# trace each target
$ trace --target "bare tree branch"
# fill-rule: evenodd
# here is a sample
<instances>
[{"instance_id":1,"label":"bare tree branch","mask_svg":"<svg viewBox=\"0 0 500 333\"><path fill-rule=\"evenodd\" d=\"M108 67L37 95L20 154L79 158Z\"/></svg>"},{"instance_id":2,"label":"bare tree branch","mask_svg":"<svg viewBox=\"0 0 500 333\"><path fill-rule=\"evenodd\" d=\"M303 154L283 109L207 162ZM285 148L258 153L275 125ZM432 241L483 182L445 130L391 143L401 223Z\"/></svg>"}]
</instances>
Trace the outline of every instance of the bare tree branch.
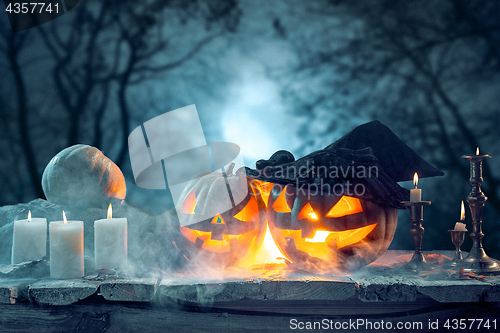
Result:
<instances>
[{"instance_id":1,"label":"bare tree branch","mask_svg":"<svg viewBox=\"0 0 500 333\"><path fill-rule=\"evenodd\" d=\"M44 196L41 185L41 180L38 171L36 157L32 145L32 140L28 124L28 110L26 86L19 61L19 55L27 35L26 33L21 35L12 35L9 40L9 50L8 54L12 72L14 76L17 89L17 95L18 131L20 136L20 140L25 158L27 162L29 175L34 186L36 193L42 199Z\"/></svg>"}]
</instances>

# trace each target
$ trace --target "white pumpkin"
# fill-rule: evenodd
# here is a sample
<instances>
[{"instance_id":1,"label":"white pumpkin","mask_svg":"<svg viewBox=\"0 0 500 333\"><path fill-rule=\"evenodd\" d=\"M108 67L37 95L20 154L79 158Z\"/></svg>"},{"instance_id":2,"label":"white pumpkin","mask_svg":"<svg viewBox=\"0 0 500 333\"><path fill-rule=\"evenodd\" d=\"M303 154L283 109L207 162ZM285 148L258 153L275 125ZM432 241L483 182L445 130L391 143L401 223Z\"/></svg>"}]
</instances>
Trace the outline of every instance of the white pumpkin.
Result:
<instances>
[{"instance_id":1,"label":"white pumpkin","mask_svg":"<svg viewBox=\"0 0 500 333\"><path fill-rule=\"evenodd\" d=\"M126 194L126 185L124 177L119 167L98 149L87 145L79 144L66 148L53 157L46 167L42 177L42 188L47 199L52 202L59 204L82 205L99 207L103 207L109 204L110 198L124 199Z\"/></svg>"}]
</instances>

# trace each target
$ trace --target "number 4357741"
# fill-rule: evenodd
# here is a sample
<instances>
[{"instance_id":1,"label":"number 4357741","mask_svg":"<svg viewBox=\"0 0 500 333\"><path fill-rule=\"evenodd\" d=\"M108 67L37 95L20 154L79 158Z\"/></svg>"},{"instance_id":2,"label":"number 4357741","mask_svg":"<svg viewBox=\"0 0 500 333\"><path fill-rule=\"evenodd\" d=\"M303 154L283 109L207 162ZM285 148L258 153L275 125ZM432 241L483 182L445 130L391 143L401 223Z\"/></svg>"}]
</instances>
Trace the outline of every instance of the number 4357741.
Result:
<instances>
[{"instance_id":1,"label":"number 4357741","mask_svg":"<svg viewBox=\"0 0 500 333\"><path fill-rule=\"evenodd\" d=\"M443 327L447 329L451 329L455 330L460 329L462 330L467 329L471 330L476 329L485 329L490 330L488 329L497 330L497 320L495 319L491 320L487 319L486 320L482 319L459 319L453 318L455 319L449 319L444 323Z\"/></svg>"},{"instance_id":2,"label":"number 4357741","mask_svg":"<svg viewBox=\"0 0 500 333\"><path fill-rule=\"evenodd\" d=\"M28 14L26 13L36 14L36 13L40 14L44 12L52 13L54 10L57 14L59 11L59 4L57 3L53 5L50 3L47 4L42 2L43 3L9 3L6 8L6 12L17 14Z\"/></svg>"}]
</instances>

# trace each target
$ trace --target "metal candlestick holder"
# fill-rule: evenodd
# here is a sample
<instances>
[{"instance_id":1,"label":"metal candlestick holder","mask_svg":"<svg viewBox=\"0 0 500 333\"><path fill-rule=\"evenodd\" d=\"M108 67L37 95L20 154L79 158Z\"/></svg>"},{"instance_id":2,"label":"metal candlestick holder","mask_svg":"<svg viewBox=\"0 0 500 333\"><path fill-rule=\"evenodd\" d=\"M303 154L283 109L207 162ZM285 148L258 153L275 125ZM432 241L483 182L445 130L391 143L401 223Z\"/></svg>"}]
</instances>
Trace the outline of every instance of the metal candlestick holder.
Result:
<instances>
[{"instance_id":1,"label":"metal candlestick holder","mask_svg":"<svg viewBox=\"0 0 500 333\"><path fill-rule=\"evenodd\" d=\"M422 225L423 217L423 206L432 204L430 201L403 201L402 204L410 209L410 215L412 226L410 232L413 237L415 251L410 261L402 267L407 271L416 272L431 270L438 267L427 262L424 256L421 251L422 241L424 230Z\"/></svg>"},{"instance_id":2,"label":"metal candlestick holder","mask_svg":"<svg viewBox=\"0 0 500 333\"><path fill-rule=\"evenodd\" d=\"M456 246L454 257L452 261L444 265L443 264L443 268L454 268L457 264L459 261L463 259L463 254L460 248L460 247L463 243L465 238L465 234L467 231L452 230L448 230L451 234L452 243Z\"/></svg>"},{"instance_id":3,"label":"metal candlestick holder","mask_svg":"<svg viewBox=\"0 0 500 333\"><path fill-rule=\"evenodd\" d=\"M473 241L472 248L467 257L459 261L455 267L456 269L463 268L464 272L479 273L500 274L500 262L489 257L485 252L482 246L482 239L484 235L482 231L482 211L487 198L481 190L481 185L483 181L482 174L482 163L483 159L491 157L488 155L466 155L461 157L468 159L470 163L470 183L472 186L472 190L467 198L470 207L472 218L472 225L473 229L470 235Z\"/></svg>"}]
</instances>

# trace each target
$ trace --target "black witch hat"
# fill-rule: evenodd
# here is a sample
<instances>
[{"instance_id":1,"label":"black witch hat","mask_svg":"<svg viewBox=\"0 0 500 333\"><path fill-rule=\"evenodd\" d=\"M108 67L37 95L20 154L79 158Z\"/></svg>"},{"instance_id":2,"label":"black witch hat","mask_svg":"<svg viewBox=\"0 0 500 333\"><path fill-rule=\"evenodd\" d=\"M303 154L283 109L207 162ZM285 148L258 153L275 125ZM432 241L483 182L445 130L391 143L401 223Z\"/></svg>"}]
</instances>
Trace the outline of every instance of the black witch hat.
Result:
<instances>
[{"instance_id":1,"label":"black witch hat","mask_svg":"<svg viewBox=\"0 0 500 333\"><path fill-rule=\"evenodd\" d=\"M373 121L357 127L340 139L321 150L316 151L296 160L290 152L282 150L275 153L267 160L260 160L256 162L256 169L246 168L246 176L260 180L294 187L309 186L329 187L340 186L346 187L362 185L363 193L358 192L352 195L375 203L397 208L403 208L400 202L409 200L409 191L399 186L396 182L411 180L416 171L420 178L438 176L443 176L443 172L437 169L424 160L402 141L386 126L379 121Z\"/></svg>"}]
</instances>

